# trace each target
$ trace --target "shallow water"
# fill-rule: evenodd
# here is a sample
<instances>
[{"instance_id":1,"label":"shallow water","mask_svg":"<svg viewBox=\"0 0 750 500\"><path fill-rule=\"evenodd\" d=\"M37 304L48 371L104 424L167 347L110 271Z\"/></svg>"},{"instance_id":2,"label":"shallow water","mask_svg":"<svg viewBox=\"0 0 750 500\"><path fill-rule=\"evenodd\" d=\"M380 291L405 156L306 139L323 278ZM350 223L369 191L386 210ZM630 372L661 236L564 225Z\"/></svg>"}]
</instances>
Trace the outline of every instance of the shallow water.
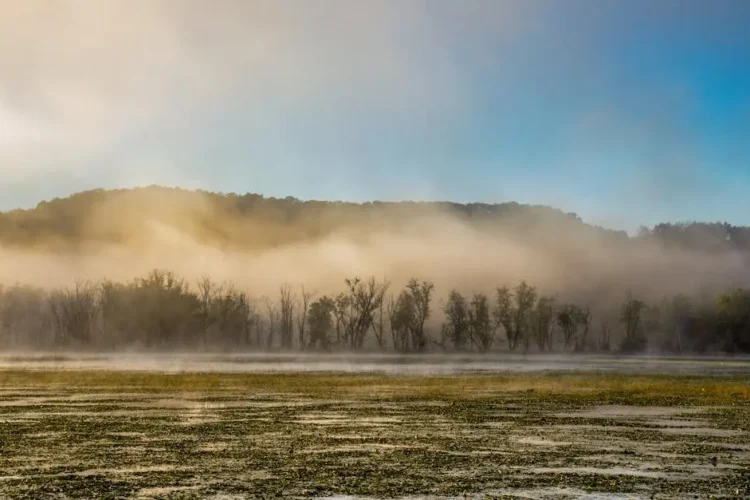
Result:
<instances>
[{"instance_id":1,"label":"shallow water","mask_svg":"<svg viewBox=\"0 0 750 500\"><path fill-rule=\"evenodd\" d=\"M451 355L429 354L418 355L327 353L252 353L230 354L159 353L82 354L75 353L7 353L0 356L0 369L61 369L172 372L346 372L408 374L453 374L479 372L490 373L560 371L689 374L699 375L750 374L750 357L661 357L641 356L625 357L593 355L555 355L537 354L529 355L502 353L483 355Z\"/></svg>"},{"instance_id":2,"label":"shallow water","mask_svg":"<svg viewBox=\"0 0 750 500\"><path fill-rule=\"evenodd\" d=\"M743 424L749 414L746 406L636 406L557 401L522 391L501 392L481 401L466 397L448 401L380 395L377 402L357 392L340 401L320 393L275 393L257 385L252 392L242 388L212 392L198 391L114 392L93 388L55 387L30 389L19 387L1 394L0 416L6 421L0 428L1 455L0 496L46 497L53 491L87 492L91 498L115 491L126 497L232 498L251 498L256 493L303 498L358 491L364 495L334 498L369 498L367 492L386 492L388 498L484 498L488 495L512 495L517 498L649 498L653 489L665 493L658 498L684 498L683 493L723 492L731 495L742 486L745 472L750 470L750 430ZM414 491L435 492L432 496L413 496ZM457 483L466 495L453 495ZM668 429L685 430L677 435Z\"/></svg>"},{"instance_id":3,"label":"shallow water","mask_svg":"<svg viewBox=\"0 0 750 500\"><path fill-rule=\"evenodd\" d=\"M747 400L721 399L721 406L667 394L632 401L623 398L618 377L607 392L593 394L570 387L561 397L502 385L489 389L485 382L503 377L442 378L440 384L455 384L458 392L421 391L424 378L389 386L398 374L523 373L526 379L541 371L651 373L706 375L702 378L683 378L698 393L706 381L737 383L737 374L750 374L750 360L725 358L624 358L585 356L424 356L284 354L150 354L90 355L59 354L0 355L0 369L127 370L158 372L348 372L385 373L387 377L317 376L311 373L298 379L334 380L342 385L319 390L312 384L266 386L268 377L241 377L242 385L190 386L71 386L59 383L49 386L7 385L0 390L0 470L0 496L44 497L57 492L87 492L91 498L115 492L127 497L248 498L258 493L301 498L360 492L363 498L374 492L393 498L481 498L507 494L519 498L650 498L650 491L661 491L659 498L684 498L684 493L750 494L750 413ZM139 375L111 374L127 384ZM64 377L76 381L80 374L67 372ZM414 496L416 492L434 492L434 496ZM230 382L238 377L209 377ZM6 384L24 379L15 375Z\"/></svg>"}]
</instances>

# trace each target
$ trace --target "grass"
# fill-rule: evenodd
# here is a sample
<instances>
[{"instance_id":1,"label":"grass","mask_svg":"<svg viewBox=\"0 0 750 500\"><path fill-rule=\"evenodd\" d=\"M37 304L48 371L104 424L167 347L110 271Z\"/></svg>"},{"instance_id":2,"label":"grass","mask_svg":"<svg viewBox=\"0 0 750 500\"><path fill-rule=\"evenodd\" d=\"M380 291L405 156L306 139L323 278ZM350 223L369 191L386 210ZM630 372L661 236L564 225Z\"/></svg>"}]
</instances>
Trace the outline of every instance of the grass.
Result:
<instances>
[{"instance_id":1,"label":"grass","mask_svg":"<svg viewBox=\"0 0 750 500\"><path fill-rule=\"evenodd\" d=\"M138 496L184 498L235 495L243 497L309 497L332 495L391 497L414 495L510 495L524 491L580 494L584 492L621 493L648 496L652 493L679 498L686 494L742 496L750 493L750 387L740 375L700 376L553 373L434 376L310 373L256 374L118 372L62 370L0 370L0 496L36 498L50 496L108 498ZM624 405L623 414L596 412L609 405Z\"/></svg>"},{"instance_id":2,"label":"grass","mask_svg":"<svg viewBox=\"0 0 750 500\"><path fill-rule=\"evenodd\" d=\"M668 402L698 404L732 404L750 401L750 386L745 375L703 376L683 376L643 374L581 374L576 372L489 374L476 374L449 376L309 373L169 373L108 371L48 370L33 371L20 369L0 371L0 388L22 387L55 389L60 388L97 389L112 391L222 391L255 390L313 395L325 398L336 398L350 394L359 397L394 397L450 399L469 399L487 397L495 393L534 392L540 396L598 400L624 400L630 404L647 404Z\"/></svg>"}]
</instances>

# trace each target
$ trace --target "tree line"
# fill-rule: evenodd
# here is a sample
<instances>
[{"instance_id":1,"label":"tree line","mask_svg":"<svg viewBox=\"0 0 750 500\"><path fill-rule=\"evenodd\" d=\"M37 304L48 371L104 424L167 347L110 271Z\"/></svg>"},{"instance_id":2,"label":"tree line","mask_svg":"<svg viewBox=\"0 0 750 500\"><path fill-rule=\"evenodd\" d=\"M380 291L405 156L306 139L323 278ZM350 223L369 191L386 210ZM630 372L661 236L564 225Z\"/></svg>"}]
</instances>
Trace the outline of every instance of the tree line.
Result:
<instances>
[{"instance_id":1,"label":"tree line","mask_svg":"<svg viewBox=\"0 0 750 500\"><path fill-rule=\"evenodd\" d=\"M499 285L492 293L479 292L468 294L454 288L438 299L433 282L414 279L398 290L386 280L354 278L346 279L339 294L318 294L302 286L281 285L275 297L253 297L232 283L218 283L206 276L192 286L183 278L170 271L157 270L126 283L106 282L77 282L73 286L50 290L18 285L0 288L0 344L7 348L169 349L346 350L377 350L403 353L440 352L641 352L648 350L670 353L691 352L750 352L750 289L730 289L711 298L695 298L679 295L649 303L628 293L619 304L602 305L577 303L542 293L538 288L524 281L512 287Z\"/></svg>"}]
</instances>

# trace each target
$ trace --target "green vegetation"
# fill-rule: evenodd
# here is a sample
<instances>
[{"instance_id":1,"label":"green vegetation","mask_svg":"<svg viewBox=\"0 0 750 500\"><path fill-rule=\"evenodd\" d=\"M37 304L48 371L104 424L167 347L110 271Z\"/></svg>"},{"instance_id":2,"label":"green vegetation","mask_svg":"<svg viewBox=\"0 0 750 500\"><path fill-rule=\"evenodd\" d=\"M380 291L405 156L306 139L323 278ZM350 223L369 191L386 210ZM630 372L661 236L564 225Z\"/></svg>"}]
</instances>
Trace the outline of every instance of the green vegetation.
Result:
<instances>
[{"instance_id":1,"label":"green vegetation","mask_svg":"<svg viewBox=\"0 0 750 500\"><path fill-rule=\"evenodd\" d=\"M750 492L750 390L742 377L726 376L712 378L647 375L587 375L563 373L441 377L320 374L175 374L89 371L2 371L0 377L2 395L0 437L0 496L35 498L54 495L85 498L110 498L128 496L199 498L214 495L309 497L332 495L395 497L410 495L473 495L482 498L564 487L573 495L591 492L678 497L690 494L743 496Z\"/></svg>"}]
</instances>

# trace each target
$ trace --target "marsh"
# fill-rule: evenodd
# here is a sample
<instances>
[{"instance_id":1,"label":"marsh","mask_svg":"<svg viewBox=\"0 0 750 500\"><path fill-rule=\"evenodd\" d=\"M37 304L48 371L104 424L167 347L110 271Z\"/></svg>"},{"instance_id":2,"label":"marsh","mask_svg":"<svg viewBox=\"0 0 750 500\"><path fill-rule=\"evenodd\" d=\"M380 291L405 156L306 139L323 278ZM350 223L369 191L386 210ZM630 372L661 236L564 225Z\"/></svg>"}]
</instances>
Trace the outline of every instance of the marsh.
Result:
<instances>
[{"instance_id":1,"label":"marsh","mask_svg":"<svg viewBox=\"0 0 750 500\"><path fill-rule=\"evenodd\" d=\"M378 359L336 357L307 367L298 359L280 363L282 370L270 370L260 359L239 355L182 358L179 365L156 366L167 357L141 356L142 365L119 363L103 356L5 357L0 375L0 469L0 495L15 497L79 497L238 498L279 496L297 498L351 496L365 498L439 497L626 498L684 498L686 494L738 496L750 494L750 366L743 360L690 362L641 360L578 361L532 362L519 370L507 359L493 371L471 369L471 362L448 362L398 363Z\"/></svg>"}]
</instances>

